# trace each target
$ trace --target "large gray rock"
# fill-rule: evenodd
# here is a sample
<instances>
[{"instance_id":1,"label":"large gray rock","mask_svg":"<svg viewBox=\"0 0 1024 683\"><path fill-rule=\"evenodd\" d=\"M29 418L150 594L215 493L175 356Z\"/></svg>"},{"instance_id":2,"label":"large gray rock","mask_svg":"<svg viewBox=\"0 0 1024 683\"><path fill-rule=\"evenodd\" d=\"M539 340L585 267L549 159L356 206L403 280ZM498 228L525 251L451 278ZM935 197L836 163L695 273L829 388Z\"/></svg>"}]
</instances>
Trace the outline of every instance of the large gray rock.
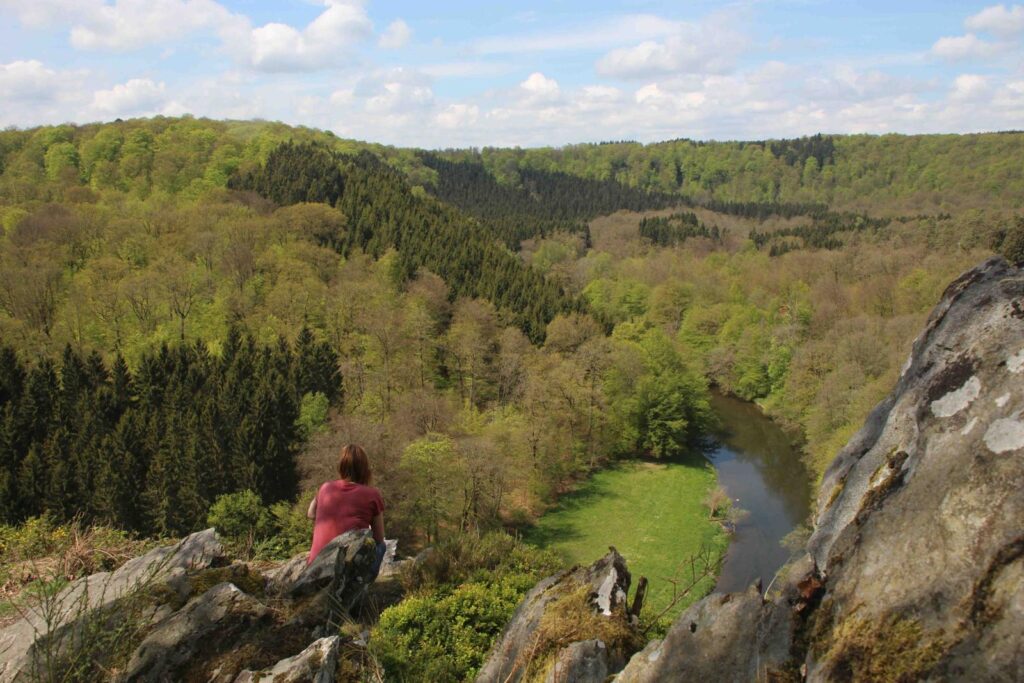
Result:
<instances>
[{"instance_id":1,"label":"large gray rock","mask_svg":"<svg viewBox=\"0 0 1024 683\"><path fill-rule=\"evenodd\" d=\"M160 623L143 641L133 654L126 669L125 680L152 683L181 680L183 670L196 663L196 656L208 638L226 638L230 632L236 633L253 628L256 622L269 614L269 609L230 583L222 583L191 600L181 609Z\"/></svg>"},{"instance_id":2,"label":"large gray rock","mask_svg":"<svg viewBox=\"0 0 1024 683\"><path fill-rule=\"evenodd\" d=\"M376 559L376 545L370 531L366 529L349 531L331 540L314 559L285 590L284 594L292 600L303 600L313 596L296 615L295 620L306 623L315 622L319 624L315 632L320 635L328 635L339 627L343 620L351 616L355 605L366 597L368 588L373 581L372 569Z\"/></svg>"},{"instance_id":3,"label":"large gray rock","mask_svg":"<svg viewBox=\"0 0 1024 683\"><path fill-rule=\"evenodd\" d=\"M560 573L541 581L525 596L476 678L479 683L499 682L506 683L518 683L526 673L535 642L535 636L546 612L553 602L582 586L589 587L591 604L595 611L608 616L614 611L624 608L631 579L623 558L613 548L607 555L590 566Z\"/></svg>"},{"instance_id":4,"label":"large gray rock","mask_svg":"<svg viewBox=\"0 0 1024 683\"><path fill-rule=\"evenodd\" d=\"M316 569L310 568L310 572L306 572L308 553L303 552L264 572L267 585L267 592L277 594L289 592L294 588L298 594L309 591L310 586L305 586L299 581L312 583L312 587L326 585L333 570L333 560L325 556L321 562L314 562ZM396 560L397 540L385 540L387 549L380 568L379 578L385 578L397 575L414 560ZM328 544L316 560L320 560L324 552L330 553L335 560L339 545L350 543L350 540L342 541L339 535L337 545ZM351 539L370 535L362 532L348 532L352 535L345 538Z\"/></svg>"},{"instance_id":5,"label":"large gray rock","mask_svg":"<svg viewBox=\"0 0 1024 683\"><path fill-rule=\"evenodd\" d=\"M557 654L552 667L545 679L545 683L604 683L609 675L609 655L607 647L602 640L592 639L573 643L564 648Z\"/></svg>"},{"instance_id":6,"label":"large gray rock","mask_svg":"<svg viewBox=\"0 0 1024 683\"><path fill-rule=\"evenodd\" d=\"M342 641L338 635L316 640L300 653L292 657L280 661L271 668L255 672L246 670L242 672L235 678L234 683L333 683L338 662L339 650Z\"/></svg>"},{"instance_id":7,"label":"large gray rock","mask_svg":"<svg viewBox=\"0 0 1024 683\"><path fill-rule=\"evenodd\" d=\"M1024 585L1021 581L1024 541L1024 272L995 257L952 282L917 341L893 393L875 409L862 429L838 455L826 473L818 496L818 514L808 549L825 579L826 592L818 614L808 665L808 681L829 680L852 673L855 677L873 670L860 654L885 659L885 642L899 642L906 655L889 662L889 667L907 667L908 677L930 675L939 679L969 677L978 680L1024 680Z\"/></svg>"},{"instance_id":8,"label":"large gray rock","mask_svg":"<svg viewBox=\"0 0 1024 683\"><path fill-rule=\"evenodd\" d=\"M918 339L892 394L880 404L826 472L819 494L815 525L806 556L789 573L778 596L766 603L757 592L710 596L690 608L674 624L664 642L653 642L636 654L616 681L695 680L799 680L803 669L808 681L935 680L1024 681L1024 500L1024 272L997 258L987 261L951 283Z\"/></svg>"},{"instance_id":9,"label":"large gray rock","mask_svg":"<svg viewBox=\"0 0 1024 683\"><path fill-rule=\"evenodd\" d=\"M785 668L790 657L791 625L777 617L786 617L789 611L765 602L755 586L744 593L713 594L693 605L676 620L663 641L653 641L643 650L632 657L626 667L616 679L617 683L652 683L669 680L714 681L762 681Z\"/></svg>"},{"instance_id":10,"label":"large gray rock","mask_svg":"<svg viewBox=\"0 0 1024 683\"><path fill-rule=\"evenodd\" d=\"M368 528L349 531L336 537L323 547L313 562L303 569L287 588L286 593L293 598L313 594L333 583L338 593L348 592L352 592L370 583L370 570L375 560L376 545Z\"/></svg>"},{"instance_id":11,"label":"large gray rock","mask_svg":"<svg viewBox=\"0 0 1024 683\"><path fill-rule=\"evenodd\" d=\"M53 599L27 609L22 619L7 627L0 634L0 683L11 681L29 676L29 669L34 669L33 676L42 676L40 657L35 643L48 636L51 650L60 648L61 641L75 638L75 626L86 613L108 607L134 591L181 574L184 570L201 569L224 561L224 550L213 528L190 535L177 544L156 549L129 561L113 572L97 573L71 583Z\"/></svg>"}]
</instances>

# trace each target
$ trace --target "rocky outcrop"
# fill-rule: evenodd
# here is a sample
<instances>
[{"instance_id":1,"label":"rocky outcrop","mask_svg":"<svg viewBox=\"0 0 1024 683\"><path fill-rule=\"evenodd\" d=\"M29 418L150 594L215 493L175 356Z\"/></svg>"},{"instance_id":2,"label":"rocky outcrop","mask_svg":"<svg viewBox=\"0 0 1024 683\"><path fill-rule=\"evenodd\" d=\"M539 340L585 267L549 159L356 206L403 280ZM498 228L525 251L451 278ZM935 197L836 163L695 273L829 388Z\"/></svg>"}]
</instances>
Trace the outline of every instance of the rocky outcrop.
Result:
<instances>
[{"instance_id":1,"label":"rocky outcrop","mask_svg":"<svg viewBox=\"0 0 1024 683\"><path fill-rule=\"evenodd\" d=\"M188 602L185 606L158 624L135 651L126 670L126 680L153 683L174 679L174 675L194 662L204 643L211 636L222 640L226 633L237 630L248 630L269 614L269 609L231 583L221 583Z\"/></svg>"},{"instance_id":2,"label":"rocky outcrop","mask_svg":"<svg viewBox=\"0 0 1024 683\"><path fill-rule=\"evenodd\" d=\"M31 676L30 669L38 666L37 643L47 642L49 648L58 648L61 641L74 639L76 627L85 615L114 605L128 594L145 586L171 580L189 571L200 570L226 562L223 548L213 528L190 535L177 544L156 549L126 563L115 571L94 574L73 582L53 598L26 610L22 619L5 628L0 636L0 682L4 683Z\"/></svg>"},{"instance_id":3,"label":"rocky outcrop","mask_svg":"<svg viewBox=\"0 0 1024 683\"><path fill-rule=\"evenodd\" d=\"M280 661L270 668L254 672L245 669L234 679L234 683L332 683L335 679L335 673L338 663L339 650L342 640L341 636L332 636L316 640L299 654Z\"/></svg>"},{"instance_id":4,"label":"rocky outcrop","mask_svg":"<svg viewBox=\"0 0 1024 683\"><path fill-rule=\"evenodd\" d=\"M556 639L544 632L558 628L551 623L560 618L573 620L575 611L580 610L586 618L595 615L605 620L626 619L625 606L631 578L624 559L612 548L607 555L589 567L563 572L543 580L528 593L518 607L498 642L477 676L478 683L499 681L513 683L523 680L529 671L544 666L537 661L547 655L546 646ZM570 653L566 655L568 662L576 656ZM606 653L605 668L609 667Z\"/></svg>"},{"instance_id":5,"label":"rocky outcrop","mask_svg":"<svg viewBox=\"0 0 1024 683\"><path fill-rule=\"evenodd\" d=\"M69 605L79 605L47 635L37 624L54 623L52 615L33 615L3 632L13 645L4 652L3 681L47 679L48 671L59 669L88 650L90 634L116 623L131 623L123 632L126 638L140 637L137 645L131 641L126 652L132 654L116 680L156 682L190 680L230 683L237 681L334 681L343 638L338 635L337 623L368 589L376 547L367 532L353 532L334 539L308 568L302 555L263 575L242 562L229 563L213 529L191 535L178 545L161 548L132 561L110 575L93 575L70 586L62 594ZM46 657L33 657L33 650L46 644ZM361 645L351 642L345 651L358 653ZM53 638L63 639L65 647L53 648ZM317 638L324 631L331 631L331 638ZM10 639L11 634L23 634L21 639Z\"/></svg>"},{"instance_id":6,"label":"rocky outcrop","mask_svg":"<svg viewBox=\"0 0 1024 683\"><path fill-rule=\"evenodd\" d=\"M315 559L287 586L285 591L288 596L294 598L312 594L326 587L333 582L338 585L334 588L338 594L346 592L346 582L351 588L360 588L368 583L369 571L375 560L375 544L369 529L349 531L335 538L325 545Z\"/></svg>"},{"instance_id":7,"label":"rocky outcrop","mask_svg":"<svg viewBox=\"0 0 1024 683\"><path fill-rule=\"evenodd\" d=\"M767 602L756 592L709 596L679 617L663 642L652 643L633 657L617 681L692 680L885 680L1024 680L1024 510L1024 272L996 257L966 273L949 286L918 339L893 392L874 411L824 475L807 556L791 569L780 593Z\"/></svg>"},{"instance_id":8,"label":"rocky outcrop","mask_svg":"<svg viewBox=\"0 0 1024 683\"><path fill-rule=\"evenodd\" d=\"M769 673L782 671L790 658L790 638L792 633L788 623L774 623L778 616L785 616L788 610L776 610L773 605L765 602L755 585L744 593L714 594L693 605L676 620L663 641L655 641L633 658L616 680L622 683L653 683L658 681L673 680L682 671L686 672L685 680L728 681L751 681L768 680Z\"/></svg>"}]
</instances>

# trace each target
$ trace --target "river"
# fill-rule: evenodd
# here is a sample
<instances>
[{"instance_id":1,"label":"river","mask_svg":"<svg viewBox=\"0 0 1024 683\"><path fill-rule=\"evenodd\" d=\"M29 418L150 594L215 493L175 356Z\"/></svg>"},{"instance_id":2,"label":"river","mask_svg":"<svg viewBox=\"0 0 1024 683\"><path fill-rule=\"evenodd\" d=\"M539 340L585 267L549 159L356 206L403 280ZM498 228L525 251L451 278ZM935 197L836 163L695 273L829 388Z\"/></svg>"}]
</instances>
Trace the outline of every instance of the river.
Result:
<instances>
[{"instance_id":1,"label":"river","mask_svg":"<svg viewBox=\"0 0 1024 683\"><path fill-rule=\"evenodd\" d=\"M713 393L711 403L720 423L713 436L715 441L707 453L717 472L719 482L735 505L748 513L737 524L715 588L719 592L741 591L759 578L766 589L780 567L790 559L790 552L780 545L780 540L808 519L811 505L811 477L789 437L753 404L718 393Z\"/></svg>"}]
</instances>

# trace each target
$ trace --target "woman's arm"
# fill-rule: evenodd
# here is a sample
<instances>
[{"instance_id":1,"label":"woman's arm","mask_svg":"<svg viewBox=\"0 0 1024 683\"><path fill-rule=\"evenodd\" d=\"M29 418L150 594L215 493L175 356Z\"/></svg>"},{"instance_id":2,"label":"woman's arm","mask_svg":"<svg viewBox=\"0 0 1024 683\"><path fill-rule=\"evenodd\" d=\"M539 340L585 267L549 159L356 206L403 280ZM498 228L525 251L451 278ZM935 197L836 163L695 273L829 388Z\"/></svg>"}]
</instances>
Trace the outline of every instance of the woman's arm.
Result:
<instances>
[{"instance_id":1,"label":"woman's arm","mask_svg":"<svg viewBox=\"0 0 1024 683\"><path fill-rule=\"evenodd\" d=\"M374 539L378 543L384 543L384 533L383 512L379 512L372 519L371 527Z\"/></svg>"},{"instance_id":2,"label":"woman's arm","mask_svg":"<svg viewBox=\"0 0 1024 683\"><path fill-rule=\"evenodd\" d=\"M316 516L317 502L317 498L315 495L309 506L307 512L307 518L315 520Z\"/></svg>"}]
</instances>

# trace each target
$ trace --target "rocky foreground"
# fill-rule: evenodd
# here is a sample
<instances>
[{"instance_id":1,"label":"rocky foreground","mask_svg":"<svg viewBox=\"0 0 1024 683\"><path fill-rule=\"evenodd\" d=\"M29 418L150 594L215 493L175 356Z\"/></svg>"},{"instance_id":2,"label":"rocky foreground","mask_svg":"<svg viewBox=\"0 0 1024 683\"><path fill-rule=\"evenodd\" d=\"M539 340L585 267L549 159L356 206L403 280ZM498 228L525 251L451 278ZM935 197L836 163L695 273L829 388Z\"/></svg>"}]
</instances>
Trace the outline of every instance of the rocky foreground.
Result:
<instances>
[{"instance_id":1,"label":"rocky foreground","mask_svg":"<svg viewBox=\"0 0 1024 683\"><path fill-rule=\"evenodd\" d=\"M631 579L626 563L614 550L590 567L572 569L543 580L526 596L477 677L480 682L546 681L553 683L684 681L1024 680L1024 271L992 258L951 284L921 333L892 394L878 406L825 474L807 553L788 568L767 597L757 585L742 593L710 595L679 616L664 640L642 643L626 605ZM112 574L95 575L72 584L59 596L61 604L79 606L58 616L38 610L0 634L0 682L33 679L73 651L97 621L112 623L131 613L146 634L117 679L151 681L308 681L359 680L383 673L366 669L361 636L339 634L339 625L368 598L367 582L374 544L361 532L336 538L309 569L300 556L264 575L229 560L211 529L132 561ZM373 589L386 602L388 577L401 570L389 566Z\"/></svg>"},{"instance_id":2,"label":"rocky foreground","mask_svg":"<svg viewBox=\"0 0 1024 683\"><path fill-rule=\"evenodd\" d=\"M221 683L334 681L338 672L360 667L362 645L357 638L340 636L338 629L368 601L385 604L401 592L393 583L402 564L388 563L371 586L370 570L375 558L375 545L368 531L349 532L333 540L307 568L304 554L262 574L246 563L231 561L213 528L190 535L177 545L161 548L134 559L112 573L95 574L72 583L53 598L45 600L0 634L0 682L43 680L75 680L74 671L83 656L94 656L97 646L117 647L117 636L143 636L123 669L110 672L115 681L203 681ZM116 638L103 640L112 632Z\"/></svg>"}]
</instances>

